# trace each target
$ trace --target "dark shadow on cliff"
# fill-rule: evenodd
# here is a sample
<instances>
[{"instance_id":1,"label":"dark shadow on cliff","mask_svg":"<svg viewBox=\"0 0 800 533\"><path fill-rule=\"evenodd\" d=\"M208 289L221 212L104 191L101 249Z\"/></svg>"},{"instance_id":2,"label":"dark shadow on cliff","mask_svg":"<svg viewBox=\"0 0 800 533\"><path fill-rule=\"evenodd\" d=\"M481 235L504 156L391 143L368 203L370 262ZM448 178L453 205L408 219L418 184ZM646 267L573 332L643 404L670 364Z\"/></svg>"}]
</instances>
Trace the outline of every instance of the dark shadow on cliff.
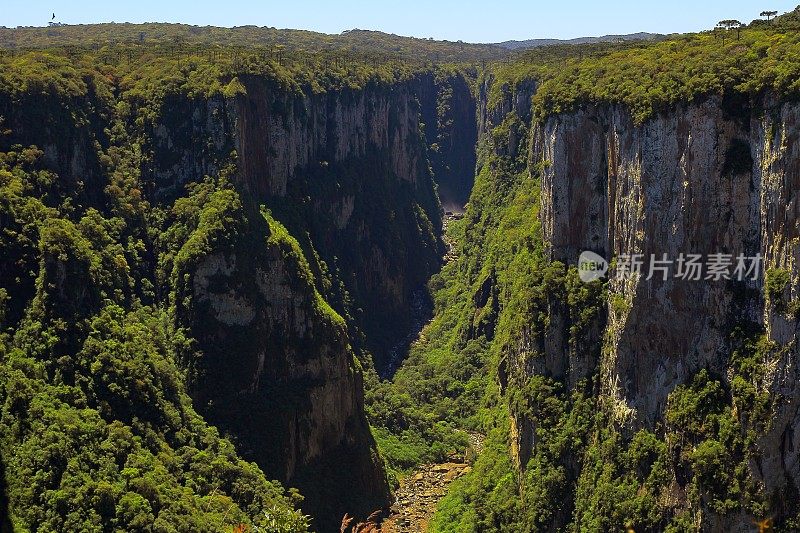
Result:
<instances>
[{"instance_id":1,"label":"dark shadow on cliff","mask_svg":"<svg viewBox=\"0 0 800 533\"><path fill-rule=\"evenodd\" d=\"M477 158L476 149L478 138L477 111L477 101L470 88L470 81L462 73L453 72L449 73L429 74L420 77L416 85L416 90L420 103L421 113L428 150L428 154L442 205L447 211L460 212L469 199L473 187Z\"/></svg>"},{"instance_id":2,"label":"dark shadow on cliff","mask_svg":"<svg viewBox=\"0 0 800 533\"><path fill-rule=\"evenodd\" d=\"M374 441L370 435L370 443L364 441L355 443L351 446L341 446L303 468L296 476L289 481L289 485L298 487L306 500L300 507L314 509L318 519L312 524L313 530L323 533L340 531L342 519L346 514L355 518L356 522L364 520L375 511L387 509L389 502L386 486L376 486L373 474L365 470L363 456L369 453L374 463L378 461Z\"/></svg>"},{"instance_id":3,"label":"dark shadow on cliff","mask_svg":"<svg viewBox=\"0 0 800 533\"><path fill-rule=\"evenodd\" d=\"M208 295L234 294L253 309L253 318L246 324L220 322L209 302L197 297L191 309L179 309L179 315L189 326L203 353L191 370L190 390L196 406L206 420L230 434L243 458L257 463L268 478L298 489L305 500L300 508L313 519L313 529L320 532L337 531L346 512L359 518L388 505L390 494L385 474L364 414L362 374L352 352L344 323L317 303L312 277L299 247L271 215L262 216L256 206L247 203L248 228L231 248L223 248L237 265L225 275L215 274L209 281Z\"/></svg>"},{"instance_id":4,"label":"dark shadow on cliff","mask_svg":"<svg viewBox=\"0 0 800 533\"><path fill-rule=\"evenodd\" d=\"M269 479L278 479L288 488L297 488L304 499L300 506L303 512L312 517L312 529L320 533L339 531L342 518L346 514L363 520L374 511L386 508L390 502L390 492L373 437L363 416L352 417L345 426L342 441L339 445L326 448L324 452L304 464L292 464L302 458L288 452L294 440L306 438L303 426L294 435L286 430L296 420L296 413L310 407L302 398L297 387L287 387L280 391L275 386L263 396L239 397L229 403L217 403L212 413L207 414L207 419L234 434L238 452L248 460L256 462Z\"/></svg>"},{"instance_id":5,"label":"dark shadow on cliff","mask_svg":"<svg viewBox=\"0 0 800 533\"><path fill-rule=\"evenodd\" d=\"M376 151L361 157L306 170L305 180L293 182L288 190L289 202L281 198L268 198L266 204L299 241L317 279L318 289L329 303L347 320L351 343L357 352L365 350L371 352L376 369L383 371L389 363L391 349L404 339L414 324L414 291L425 284L439 268L443 249L439 239L442 224L441 211L430 175L422 173L413 184L392 173L387 154ZM317 254L325 262L327 271L335 273L328 289L321 282L326 275L313 260ZM342 199L352 199L352 209L345 225L339 218Z\"/></svg>"}]
</instances>

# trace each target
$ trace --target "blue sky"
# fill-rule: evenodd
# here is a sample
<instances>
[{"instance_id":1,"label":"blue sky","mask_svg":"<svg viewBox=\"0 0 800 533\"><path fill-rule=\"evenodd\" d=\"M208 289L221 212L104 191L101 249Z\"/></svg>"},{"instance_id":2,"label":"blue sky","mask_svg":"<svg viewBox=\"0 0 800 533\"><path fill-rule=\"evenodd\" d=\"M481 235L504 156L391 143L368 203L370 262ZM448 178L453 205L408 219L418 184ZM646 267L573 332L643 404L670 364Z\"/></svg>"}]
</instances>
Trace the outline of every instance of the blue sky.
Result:
<instances>
[{"instance_id":1,"label":"blue sky","mask_svg":"<svg viewBox=\"0 0 800 533\"><path fill-rule=\"evenodd\" d=\"M49 0L0 0L0 26L45 25L54 11L59 21L69 24L103 22L179 22L191 24L224 26L251 25L306 29L332 33L354 28L379 30L403 35L475 42L494 42L512 39L543 38L563 38L644 31L659 33L695 31L712 27L720 19L735 18L747 23L764 10L790 11L800 0L729 1L673 0L655 2L602 0L545 1L523 0L496 1L440 0L371 1L271 0L261 2L242 0L193 1L147 0L128 2L121 0L85 1Z\"/></svg>"}]
</instances>

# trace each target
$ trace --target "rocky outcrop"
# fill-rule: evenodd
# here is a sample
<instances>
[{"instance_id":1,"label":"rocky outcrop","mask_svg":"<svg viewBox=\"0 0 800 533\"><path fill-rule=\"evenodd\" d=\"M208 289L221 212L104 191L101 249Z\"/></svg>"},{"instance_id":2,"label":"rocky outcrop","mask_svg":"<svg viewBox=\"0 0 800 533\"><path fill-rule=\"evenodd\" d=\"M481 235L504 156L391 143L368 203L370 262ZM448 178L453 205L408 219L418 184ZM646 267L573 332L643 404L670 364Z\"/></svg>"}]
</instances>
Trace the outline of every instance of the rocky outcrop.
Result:
<instances>
[{"instance_id":1,"label":"rocky outcrop","mask_svg":"<svg viewBox=\"0 0 800 533\"><path fill-rule=\"evenodd\" d=\"M437 505L447 493L448 486L454 481L469 473L473 468L463 461L424 465L402 480L389 516L380 526L378 530L382 533L423 533L429 529L428 525L436 509Z\"/></svg>"},{"instance_id":2,"label":"rocky outcrop","mask_svg":"<svg viewBox=\"0 0 800 533\"><path fill-rule=\"evenodd\" d=\"M385 533L421 533L430 529L429 524L441 500L447 494L448 488L453 482L472 471L471 461L482 452L484 445L484 435L472 432L469 436L470 443L463 455L450 455L443 462L421 465L402 479L395 495L395 500L385 521L380 524L378 531Z\"/></svg>"},{"instance_id":3,"label":"rocky outcrop","mask_svg":"<svg viewBox=\"0 0 800 533\"><path fill-rule=\"evenodd\" d=\"M345 513L366 515L388 503L388 489L363 412L363 397L360 367L350 346L344 320L330 308L313 286L313 279L298 244L275 221L263 229L267 237L254 241L244 238L229 252L217 251L202 258L191 273L190 307L179 309L181 323L188 324L202 351L201 359L190 363L193 397L209 420L237 436L242 454L257 462L268 474L300 489L305 498L304 510L313 514L318 531L333 530ZM348 486L351 490L341 491L340 486Z\"/></svg>"}]
</instances>

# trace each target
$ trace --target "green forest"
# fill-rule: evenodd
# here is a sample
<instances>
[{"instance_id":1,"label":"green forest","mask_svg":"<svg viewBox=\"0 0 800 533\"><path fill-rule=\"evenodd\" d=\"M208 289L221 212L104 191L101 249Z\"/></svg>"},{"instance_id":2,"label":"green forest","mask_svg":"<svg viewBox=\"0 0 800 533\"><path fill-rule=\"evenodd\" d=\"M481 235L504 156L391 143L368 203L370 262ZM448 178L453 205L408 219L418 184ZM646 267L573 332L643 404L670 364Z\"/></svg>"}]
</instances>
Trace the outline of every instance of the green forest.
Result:
<instances>
[{"instance_id":1,"label":"green forest","mask_svg":"<svg viewBox=\"0 0 800 533\"><path fill-rule=\"evenodd\" d=\"M0 28L0 48L12 49L48 48L55 45L82 48L98 48L109 45L134 45L138 46L167 45L172 51L187 46L200 46L204 49L224 52L231 48L264 48L279 52L310 53L335 52L352 56L389 56L430 62L485 61L502 59L510 53L499 46L406 37L374 31L353 29L338 35L331 35L308 31L247 26L231 28L189 26L181 24L151 23L147 24L101 24L60 26L47 28Z\"/></svg>"},{"instance_id":2,"label":"green forest","mask_svg":"<svg viewBox=\"0 0 800 533\"><path fill-rule=\"evenodd\" d=\"M602 394L609 319L626 315L628 304L606 281L580 282L575 266L553 260L542 226L542 183L550 162L534 159L535 132L549 119L603 106L621 106L638 127L654 117L716 98L768 116L762 102L796 105L800 98L800 14L796 11L773 20L644 42L556 45L513 53L491 46L417 39L357 30L340 35L249 27L231 29L167 24L127 24L0 29L0 507L0 531L182 532L330 530L329 509L281 477L287 447L277 435L296 411L314 411L303 392L329 386L309 370L296 381L280 381L290 366L336 366L334 391L353 385L357 413L342 426L356 436L363 421L367 437L315 459L367 530L377 485L395 491L422 466L462 459L471 469L450 484L428 524L428 532L529 531L702 531L706 516L768 519L773 531L799 530L798 490L769 491L755 473L765 455L760 441L781 401L765 386L770 359L796 350L797 277L792 264L766 271L761 293L731 285L732 298L754 298L793 325L788 343L778 343L762 325L743 318L731 324L721 371L703 368L670 391L658 424L620 425L614 400ZM296 125L320 108L333 116L351 104L366 116L391 106L384 129L405 131L403 159L372 138L337 161L342 142L358 143L360 131L307 158L282 194L259 194L242 169L252 164L259 179L270 178L264 159L283 157L274 150L259 160L227 119L242 121L264 87L263 121L307 142ZM225 257L203 291L257 294L257 276L283 275L277 302L263 301L253 311L286 323L250 330L200 323L211 312L198 287L199 271ZM475 177L464 213L442 228L445 213L436 182L453 164L456 120L478 121ZM395 373L388 372L386 350L402 332L384 295L397 293L400 281L423 286L433 309ZM556 313L566 318L566 349L595 362L587 376L574 383L537 369ZM256 334L268 337L267 373L277 383L264 406L238 397L240 383L223 376L225 365L247 367ZM365 457L379 466L379 474L344 471ZM528 454L518 448L528 425L535 436ZM383 270L391 281L373 280L365 265ZM472 102L471 115L456 116L460 101ZM193 154L193 169L175 170L187 162L178 153ZM317 429L300 425L295 441ZM293 481L324 484L305 473ZM523 342L530 365L519 364ZM220 342L202 336L219 330ZM221 280L225 267L238 273Z\"/></svg>"}]
</instances>

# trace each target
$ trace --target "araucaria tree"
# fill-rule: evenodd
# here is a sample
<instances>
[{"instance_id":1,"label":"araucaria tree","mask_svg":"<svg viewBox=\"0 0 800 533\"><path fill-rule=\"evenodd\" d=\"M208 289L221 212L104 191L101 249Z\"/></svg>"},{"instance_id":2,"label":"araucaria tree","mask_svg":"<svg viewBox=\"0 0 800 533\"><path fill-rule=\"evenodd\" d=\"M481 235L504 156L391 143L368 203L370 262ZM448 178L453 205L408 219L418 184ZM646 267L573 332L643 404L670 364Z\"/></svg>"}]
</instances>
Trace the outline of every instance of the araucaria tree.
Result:
<instances>
[{"instance_id":1,"label":"araucaria tree","mask_svg":"<svg viewBox=\"0 0 800 533\"><path fill-rule=\"evenodd\" d=\"M777 15L777 11L762 11L760 14L761 17L766 17L769 23L770 22L771 24L771 19Z\"/></svg>"},{"instance_id":2,"label":"araucaria tree","mask_svg":"<svg viewBox=\"0 0 800 533\"><path fill-rule=\"evenodd\" d=\"M727 19L719 22L717 25L718 28L723 28L726 32L736 28L737 31L737 41L740 36L740 31L743 25L740 21L733 19ZM724 34L723 35L723 44L724 42Z\"/></svg>"}]
</instances>

